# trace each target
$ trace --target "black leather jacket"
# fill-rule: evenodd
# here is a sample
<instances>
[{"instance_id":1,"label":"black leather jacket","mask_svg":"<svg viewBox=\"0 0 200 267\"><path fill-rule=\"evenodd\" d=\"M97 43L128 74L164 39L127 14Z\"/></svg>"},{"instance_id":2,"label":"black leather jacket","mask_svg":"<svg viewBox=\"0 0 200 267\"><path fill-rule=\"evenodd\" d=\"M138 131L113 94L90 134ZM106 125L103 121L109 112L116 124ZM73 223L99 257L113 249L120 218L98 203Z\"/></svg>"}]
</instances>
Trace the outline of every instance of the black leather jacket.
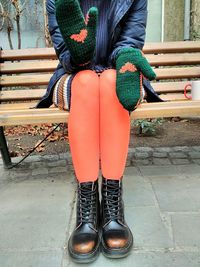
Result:
<instances>
[{"instance_id":1,"label":"black leather jacket","mask_svg":"<svg viewBox=\"0 0 200 267\"><path fill-rule=\"evenodd\" d=\"M115 64L114 61L116 53L122 48L127 47L133 47L137 48L142 49L144 45L145 36L146 32L147 10L147 0L111 0L111 5L109 15L108 24L109 34L109 38L108 42L109 46L107 58L108 58L108 66L115 68ZM66 47L59 29L57 23L55 15L55 0L47 0L46 6L48 17L48 23L49 29L53 44L55 50L60 63L58 65L53 75L50 80L45 94L37 104L35 108L47 108L52 104L52 100L53 88L58 79L65 73L71 73L75 71L75 67L71 65L70 54ZM145 90L147 94L147 101L151 102L155 102L162 101L153 89L149 81L144 79L143 85Z\"/></svg>"}]
</instances>

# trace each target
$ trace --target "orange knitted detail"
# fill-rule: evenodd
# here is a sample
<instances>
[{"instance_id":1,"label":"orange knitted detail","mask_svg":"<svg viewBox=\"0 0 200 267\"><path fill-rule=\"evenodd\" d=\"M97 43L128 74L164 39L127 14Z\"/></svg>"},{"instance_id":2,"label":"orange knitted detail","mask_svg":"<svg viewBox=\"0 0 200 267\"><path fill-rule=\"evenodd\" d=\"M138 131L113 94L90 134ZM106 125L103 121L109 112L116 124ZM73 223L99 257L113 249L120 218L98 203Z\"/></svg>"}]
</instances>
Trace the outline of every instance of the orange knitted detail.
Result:
<instances>
[{"instance_id":1,"label":"orange knitted detail","mask_svg":"<svg viewBox=\"0 0 200 267\"><path fill-rule=\"evenodd\" d=\"M81 42L84 43L84 42L87 37L88 33L87 29L84 29L79 32L81 33L76 34L72 34L70 37L71 39L77 42Z\"/></svg>"},{"instance_id":2,"label":"orange knitted detail","mask_svg":"<svg viewBox=\"0 0 200 267\"><path fill-rule=\"evenodd\" d=\"M128 62L124 65L123 65L119 71L121 73L125 73L126 71L133 72L137 71L137 69L134 64L133 64L129 62Z\"/></svg>"}]
</instances>

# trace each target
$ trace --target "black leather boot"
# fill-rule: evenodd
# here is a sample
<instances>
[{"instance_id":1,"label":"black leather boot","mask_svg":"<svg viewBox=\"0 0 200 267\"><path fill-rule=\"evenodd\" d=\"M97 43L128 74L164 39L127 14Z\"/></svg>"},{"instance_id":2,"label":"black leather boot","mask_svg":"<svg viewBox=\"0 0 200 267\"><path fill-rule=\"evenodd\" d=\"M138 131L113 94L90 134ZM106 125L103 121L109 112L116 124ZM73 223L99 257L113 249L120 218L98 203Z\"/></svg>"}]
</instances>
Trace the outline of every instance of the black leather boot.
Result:
<instances>
[{"instance_id":1,"label":"black leather boot","mask_svg":"<svg viewBox=\"0 0 200 267\"><path fill-rule=\"evenodd\" d=\"M124 216L124 206L122 198L122 180L117 180L105 179L103 176L102 187L102 199L101 203L102 221L102 251L104 255L110 258L119 258L126 257L130 251L132 247L133 243L133 237L131 232L125 221Z\"/></svg>"},{"instance_id":2,"label":"black leather boot","mask_svg":"<svg viewBox=\"0 0 200 267\"><path fill-rule=\"evenodd\" d=\"M98 185L98 181L94 182L78 183L77 210L76 227L70 237L68 244L68 250L70 255L75 262L82 263L88 263L94 261L97 257L99 253L100 238L99 231L99 212L100 208L99 199Z\"/></svg>"}]
</instances>

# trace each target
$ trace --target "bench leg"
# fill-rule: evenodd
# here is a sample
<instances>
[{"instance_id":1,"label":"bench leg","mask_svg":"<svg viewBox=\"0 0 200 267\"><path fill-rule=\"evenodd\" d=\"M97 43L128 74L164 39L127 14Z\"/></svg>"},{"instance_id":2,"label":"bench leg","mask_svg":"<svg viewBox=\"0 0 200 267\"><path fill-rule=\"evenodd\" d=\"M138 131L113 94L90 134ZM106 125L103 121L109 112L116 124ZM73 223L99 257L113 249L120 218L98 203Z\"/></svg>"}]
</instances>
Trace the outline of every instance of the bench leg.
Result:
<instances>
[{"instance_id":1,"label":"bench leg","mask_svg":"<svg viewBox=\"0 0 200 267\"><path fill-rule=\"evenodd\" d=\"M5 169L6 168L7 168L12 165L11 159L10 157L8 148L4 133L3 127L1 125L0 128L0 148L3 161Z\"/></svg>"}]
</instances>

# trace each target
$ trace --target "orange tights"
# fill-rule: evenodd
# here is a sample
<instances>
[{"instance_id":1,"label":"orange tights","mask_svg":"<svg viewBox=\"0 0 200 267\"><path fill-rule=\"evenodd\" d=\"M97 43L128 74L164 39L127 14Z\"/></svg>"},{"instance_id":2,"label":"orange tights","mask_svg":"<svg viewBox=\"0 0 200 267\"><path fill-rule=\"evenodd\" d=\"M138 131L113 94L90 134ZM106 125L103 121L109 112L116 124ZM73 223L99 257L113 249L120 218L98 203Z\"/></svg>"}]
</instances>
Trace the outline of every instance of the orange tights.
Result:
<instances>
[{"instance_id":1,"label":"orange tights","mask_svg":"<svg viewBox=\"0 0 200 267\"><path fill-rule=\"evenodd\" d=\"M101 167L102 175L108 179L120 179L122 176L124 171L128 149L130 133L130 117L128 111L123 108L118 99L116 93L116 71L112 69L109 69L100 74L100 76L93 71L89 70L80 71L75 77L72 83L71 94L71 105L68 124L69 144L76 176L79 182L88 182L97 180L99 171L99 164L101 160Z\"/></svg>"}]
</instances>

